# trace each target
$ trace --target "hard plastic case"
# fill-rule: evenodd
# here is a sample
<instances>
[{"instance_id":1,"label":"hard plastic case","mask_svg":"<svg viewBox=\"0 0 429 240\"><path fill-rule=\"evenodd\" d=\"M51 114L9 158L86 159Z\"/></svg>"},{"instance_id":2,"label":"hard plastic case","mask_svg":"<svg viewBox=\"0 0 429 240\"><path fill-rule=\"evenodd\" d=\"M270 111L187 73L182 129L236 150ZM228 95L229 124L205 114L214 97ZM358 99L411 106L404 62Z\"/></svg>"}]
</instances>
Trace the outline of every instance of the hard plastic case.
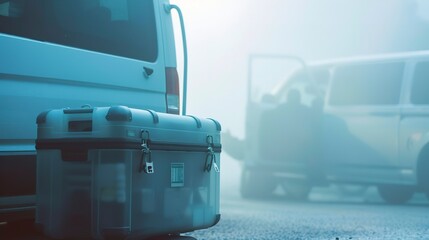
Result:
<instances>
[{"instance_id":1,"label":"hard plastic case","mask_svg":"<svg viewBox=\"0 0 429 240\"><path fill-rule=\"evenodd\" d=\"M219 203L219 174L221 145L220 140L221 125L213 119L202 119L190 116L181 116L145 110L132 109L124 106L53 110L42 113L37 118L38 130L36 143L37 155L37 197L36 222L46 235L55 238L81 238L92 237L97 239L116 238L124 239L149 237L160 235L181 233L211 227L220 220Z\"/></svg>"}]
</instances>

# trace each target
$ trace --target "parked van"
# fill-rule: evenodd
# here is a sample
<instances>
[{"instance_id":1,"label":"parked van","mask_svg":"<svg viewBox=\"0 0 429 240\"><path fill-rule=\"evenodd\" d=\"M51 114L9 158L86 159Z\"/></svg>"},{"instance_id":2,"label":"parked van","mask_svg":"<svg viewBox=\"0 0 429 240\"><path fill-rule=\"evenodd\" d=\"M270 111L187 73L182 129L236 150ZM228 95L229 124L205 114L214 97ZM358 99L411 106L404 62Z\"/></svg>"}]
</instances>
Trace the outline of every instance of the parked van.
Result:
<instances>
[{"instance_id":1,"label":"parked van","mask_svg":"<svg viewBox=\"0 0 429 240\"><path fill-rule=\"evenodd\" d=\"M237 156L242 159L241 196L246 197L264 197L272 193L278 185L282 186L286 194L295 199L306 199L313 186L328 186L332 184L355 184L363 186L376 186L382 198L389 203L404 203L410 199L415 192L424 192L429 196L429 51L425 51L339 59L307 63L296 58L291 59L299 63L291 71L283 60L280 64L261 62L260 58L273 60L286 59L290 61L291 57L271 56L252 56L249 65L249 87L246 114L246 137L242 142L234 141L241 151ZM273 78L272 72L283 72L284 77L276 87L267 80ZM258 61L271 68L258 71L254 70ZM223 138L226 152L230 149L227 136ZM295 110L291 112L291 101L300 102L299 107L295 104Z\"/></svg>"},{"instance_id":2,"label":"parked van","mask_svg":"<svg viewBox=\"0 0 429 240\"><path fill-rule=\"evenodd\" d=\"M337 62L334 66L326 100L324 126L324 139L323 143L325 172L327 179L332 182L344 182L377 186L381 197L389 203L403 203L410 199L415 191L424 191L429 198L429 51L425 52L415 52L347 59Z\"/></svg>"},{"instance_id":3,"label":"parked van","mask_svg":"<svg viewBox=\"0 0 429 240\"><path fill-rule=\"evenodd\" d=\"M36 118L39 113L48 109L69 107L123 105L134 108L146 108L161 112L179 114L179 82L176 66L176 54L172 23L171 10L168 0L66 0L62 1L46 0L1 0L0 5L0 170L0 221L34 217L36 174L36 159L34 143L36 136Z\"/></svg>"}]
</instances>

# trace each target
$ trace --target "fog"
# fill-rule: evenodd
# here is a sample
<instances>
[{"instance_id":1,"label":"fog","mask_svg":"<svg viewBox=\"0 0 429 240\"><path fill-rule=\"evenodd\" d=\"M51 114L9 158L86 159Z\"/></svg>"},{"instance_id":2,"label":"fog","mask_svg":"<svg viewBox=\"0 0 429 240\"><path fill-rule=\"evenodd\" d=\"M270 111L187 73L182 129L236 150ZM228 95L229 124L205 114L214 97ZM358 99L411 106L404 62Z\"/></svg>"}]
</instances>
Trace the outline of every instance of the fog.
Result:
<instances>
[{"instance_id":1,"label":"fog","mask_svg":"<svg viewBox=\"0 0 429 240\"><path fill-rule=\"evenodd\" d=\"M248 72L247 63L250 54L286 54L299 56L308 61L312 60L380 53L427 49L429 48L429 3L423 0L419 1L392 0L376 1L367 0L359 1L323 0L319 1L303 0L271 0L267 1L243 0L234 1L220 0L177 0L172 2L180 6L184 15L188 45L189 62L188 93L188 113L214 117L221 120L225 129L229 129L240 136L244 136L243 124ZM182 65L180 41L178 39L178 65ZM176 38L180 37L178 30Z\"/></svg>"},{"instance_id":2,"label":"fog","mask_svg":"<svg viewBox=\"0 0 429 240\"><path fill-rule=\"evenodd\" d=\"M293 55L309 61L375 54L429 49L429 2L422 0L345 1L339 0L269 0L265 1L247 0L230 1L226 0L177 0L172 2L180 6L184 15L188 45L188 54L189 60L187 114L215 118L221 122L223 132L227 132L240 139L245 139L248 134L245 129L247 92L249 73L254 74L248 68L249 55L256 54ZM222 188L238 193L240 163L224 150L222 157ZM179 67L183 64L180 43L180 34L177 15L174 15Z\"/></svg>"}]
</instances>

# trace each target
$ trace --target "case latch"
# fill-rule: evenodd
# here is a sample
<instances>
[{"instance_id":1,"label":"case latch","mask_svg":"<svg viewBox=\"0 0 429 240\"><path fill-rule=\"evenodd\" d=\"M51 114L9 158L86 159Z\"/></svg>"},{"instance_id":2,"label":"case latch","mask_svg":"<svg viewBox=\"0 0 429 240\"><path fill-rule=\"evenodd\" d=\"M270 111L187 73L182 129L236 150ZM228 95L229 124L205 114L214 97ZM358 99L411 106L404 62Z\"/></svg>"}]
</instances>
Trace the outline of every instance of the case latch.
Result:
<instances>
[{"instance_id":1,"label":"case latch","mask_svg":"<svg viewBox=\"0 0 429 240\"><path fill-rule=\"evenodd\" d=\"M149 174L155 173L154 172L154 167L153 162L151 158L151 151L148 145L148 142L150 138L149 133L147 130L142 130L141 133L141 150L142 154L141 155L141 159L140 163L139 172L143 171Z\"/></svg>"},{"instance_id":2,"label":"case latch","mask_svg":"<svg viewBox=\"0 0 429 240\"><path fill-rule=\"evenodd\" d=\"M220 172L220 170L216 162L216 156L213 149L214 145L213 140L213 136L209 135L208 134L207 139L208 148L207 151L206 162L205 164L204 171L210 172L212 168L214 168L216 172Z\"/></svg>"}]
</instances>

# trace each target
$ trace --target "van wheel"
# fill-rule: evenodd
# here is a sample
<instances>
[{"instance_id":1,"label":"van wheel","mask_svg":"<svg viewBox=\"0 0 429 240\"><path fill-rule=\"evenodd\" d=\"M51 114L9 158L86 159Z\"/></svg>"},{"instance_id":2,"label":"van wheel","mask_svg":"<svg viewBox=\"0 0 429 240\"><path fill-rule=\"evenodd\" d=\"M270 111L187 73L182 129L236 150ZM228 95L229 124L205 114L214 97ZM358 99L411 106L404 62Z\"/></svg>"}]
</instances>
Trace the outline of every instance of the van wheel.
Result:
<instances>
[{"instance_id":1,"label":"van wheel","mask_svg":"<svg viewBox=\"0 0 429 240\"><path fill-rule=\"evenodd\" d=\"M426 151L425 150L425 154L422 154L422 158L418 166L418 174L419 184L422 190L426 195L426 196L429 201L429 148L427 147L425 147Z\"/></svg>"},{"instance_id":2,"label":"van wheel","mask_svg":"<svg viewBox=\"0 0 429 240\"><path fill-rule=\"evenodd\" d=\"M271 175L267 173L261 173L254 170L244 169L243 168L241 178L240 193L243 198L266 198L271 196L277 184L276 179Z\"/></svg>"},{"instance_id":3,"label":"van wheel","mask_svg":"<svg viewBox=\"0 0 429 240\"><path fill-rule=\"evenodd\" d=\"M294 179L287 179L289 180L285 180L282 184L282 187L285 192L287 197L294 200L307 200L312 187L311 186L306 180Z\"/></svg>"},{"instance_id":4,"label":"van wheel","mask_svg":"<svg viewBox=\"0 0 429 240\"><path fill-rule=\"evenodd\" d=\"M426 165L428 165L426 169L427 169L426 174L425 178L424 176L423 185L423 190L425 193L428 200L429 200L429 164Z\"/></svg>"},{"instance_id":5,"label":"van wheel","mask_svg":"<svg viewBox=\"0 0 429 240\"><path fill-rule=\"evenodd\" d=\"M416 189L412 186L400 185L379 185L378 188L378 192L379 194L385 202L392 204L403 204L410 200L413 195Z\"/></svg>"},{"instance_id":6,"label":"van wheel","mask_svg":"<svg viewBox=\"0 0 429 240\"><path fill-rule=\"evenodd\" d=\"M426 171L424 178L422 182L423 187L423 191L424 191L428 200L429 200L429 164L427 164L426 169L425 167Z\"/></svg>"}]
</instances>

